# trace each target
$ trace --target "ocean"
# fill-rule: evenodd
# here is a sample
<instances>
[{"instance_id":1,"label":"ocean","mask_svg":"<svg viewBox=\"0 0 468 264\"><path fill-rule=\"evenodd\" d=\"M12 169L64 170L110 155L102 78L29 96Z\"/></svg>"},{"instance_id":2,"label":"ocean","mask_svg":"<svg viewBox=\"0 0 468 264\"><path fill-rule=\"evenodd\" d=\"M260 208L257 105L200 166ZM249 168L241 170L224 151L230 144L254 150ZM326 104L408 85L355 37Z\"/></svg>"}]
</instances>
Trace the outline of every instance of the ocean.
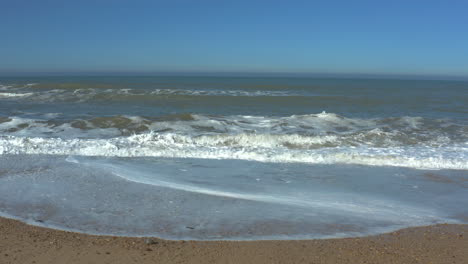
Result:
<instances>
[{"instance_id":1,"label":"ocean","mask_svg":"<svg viewBox=\"0 0 468 264\"><path fill-rule=\"evenodd\" d=\"M87 233L126 236L154 236L167 239L222 240L307 239L364 236L410 227L444 223L468 223L468 81L454 81L377 79L246 77L130 77L106 76L76 77L0 77L0 215L35 225Z\"/></svg>"}]
</instances>

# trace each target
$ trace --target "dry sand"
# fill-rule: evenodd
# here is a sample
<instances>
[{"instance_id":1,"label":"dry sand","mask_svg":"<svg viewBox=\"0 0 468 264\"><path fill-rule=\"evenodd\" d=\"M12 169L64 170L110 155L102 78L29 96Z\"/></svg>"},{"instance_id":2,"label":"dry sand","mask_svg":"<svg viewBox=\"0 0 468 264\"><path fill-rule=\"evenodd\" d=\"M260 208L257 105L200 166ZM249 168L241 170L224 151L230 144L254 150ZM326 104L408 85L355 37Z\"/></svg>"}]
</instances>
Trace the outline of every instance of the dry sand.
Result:
<instances>
[{"instance_id":1,"label":"dry sand","mask_svg":"<svg viewBox=\"0 0 468 264\"><path fill-rule=\"evenodd\" d=\"M189 241L168 241L156 239L93 236L32 226L13 220L0 218L0 263L65 263L229 263L354 263L425 263L468 263L468 225L438 225L426 227L410 228L387 234L362 238L290 241L254 241L248 242L218 241L211 242Z\"/></svg>"}]
</instances>

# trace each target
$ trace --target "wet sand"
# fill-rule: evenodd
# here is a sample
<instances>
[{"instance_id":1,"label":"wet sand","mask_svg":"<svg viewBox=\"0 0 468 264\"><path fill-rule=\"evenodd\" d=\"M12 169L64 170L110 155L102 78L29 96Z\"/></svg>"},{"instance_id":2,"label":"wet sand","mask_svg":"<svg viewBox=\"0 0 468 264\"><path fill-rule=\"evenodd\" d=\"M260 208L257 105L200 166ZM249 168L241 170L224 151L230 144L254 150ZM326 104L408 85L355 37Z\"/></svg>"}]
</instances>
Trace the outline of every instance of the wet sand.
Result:
<instances>
[{"instance_id":1,"label":"wet sand","mask_svg":"<svg viewBox=\"0 0 468 264\"><path fill-rule=\"evenodd\" d=\"M289 241L250 241L246 242L224 241L201 242L197 241L169 241L157 239L99 236L95 236L55 230L27 225L15 220L0 218L0 263L68 263L207 263L354 263L438 263L468 263L468 225L438 225L406 229L386 234L361 238Z\"/></svg>"}]
</instances>

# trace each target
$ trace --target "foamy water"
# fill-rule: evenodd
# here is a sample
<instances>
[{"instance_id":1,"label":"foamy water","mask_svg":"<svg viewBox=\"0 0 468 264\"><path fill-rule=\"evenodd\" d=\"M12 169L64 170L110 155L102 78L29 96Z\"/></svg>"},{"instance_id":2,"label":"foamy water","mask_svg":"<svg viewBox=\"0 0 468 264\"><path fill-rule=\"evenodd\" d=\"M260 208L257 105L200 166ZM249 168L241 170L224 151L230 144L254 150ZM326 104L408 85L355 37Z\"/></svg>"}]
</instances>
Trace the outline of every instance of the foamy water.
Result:
<instances>
[{"instance_id":1,"label":"foamy water","mask_svg":"<svg viewBox=\"0 0 468 264\"><path fill-rule=\"evenodd\" d=\"M405 227L442 223L465 223L468 205L468 110L467 83L427 81L204 78L140 78L81 78L10 80L0 81L0 214L38 225L96 234L155 236L172 239L294 239L357 236L380 233Z\"/></svg>"}]
</instances>

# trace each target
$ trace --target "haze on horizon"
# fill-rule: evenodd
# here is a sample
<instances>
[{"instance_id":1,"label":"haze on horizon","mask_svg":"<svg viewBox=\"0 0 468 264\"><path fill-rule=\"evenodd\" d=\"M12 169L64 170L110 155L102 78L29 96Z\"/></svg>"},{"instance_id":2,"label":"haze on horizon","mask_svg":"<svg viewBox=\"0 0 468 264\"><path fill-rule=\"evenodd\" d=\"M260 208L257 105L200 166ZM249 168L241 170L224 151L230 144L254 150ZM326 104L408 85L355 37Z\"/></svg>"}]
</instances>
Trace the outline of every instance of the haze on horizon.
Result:
<instances>
[{"instance_id":1,"label":"haze on horizon","mask_svg":"<svg viewBox=\"0 0 468 264\"><path fill-rule=\"evenodd\" d=\"M13 74L79 72L115 72L119 73L152 72L199 73L207 72L226 73L235 72L250 73L331 74L449 76L468 78L468 15L468 2L464 1L312 1L190 1L186 0L162 1L129 1L117 0L89 1L59 1L5 0L0 3L3 12L0 18L0 75Z\"/></svg>"}]
</instances>

